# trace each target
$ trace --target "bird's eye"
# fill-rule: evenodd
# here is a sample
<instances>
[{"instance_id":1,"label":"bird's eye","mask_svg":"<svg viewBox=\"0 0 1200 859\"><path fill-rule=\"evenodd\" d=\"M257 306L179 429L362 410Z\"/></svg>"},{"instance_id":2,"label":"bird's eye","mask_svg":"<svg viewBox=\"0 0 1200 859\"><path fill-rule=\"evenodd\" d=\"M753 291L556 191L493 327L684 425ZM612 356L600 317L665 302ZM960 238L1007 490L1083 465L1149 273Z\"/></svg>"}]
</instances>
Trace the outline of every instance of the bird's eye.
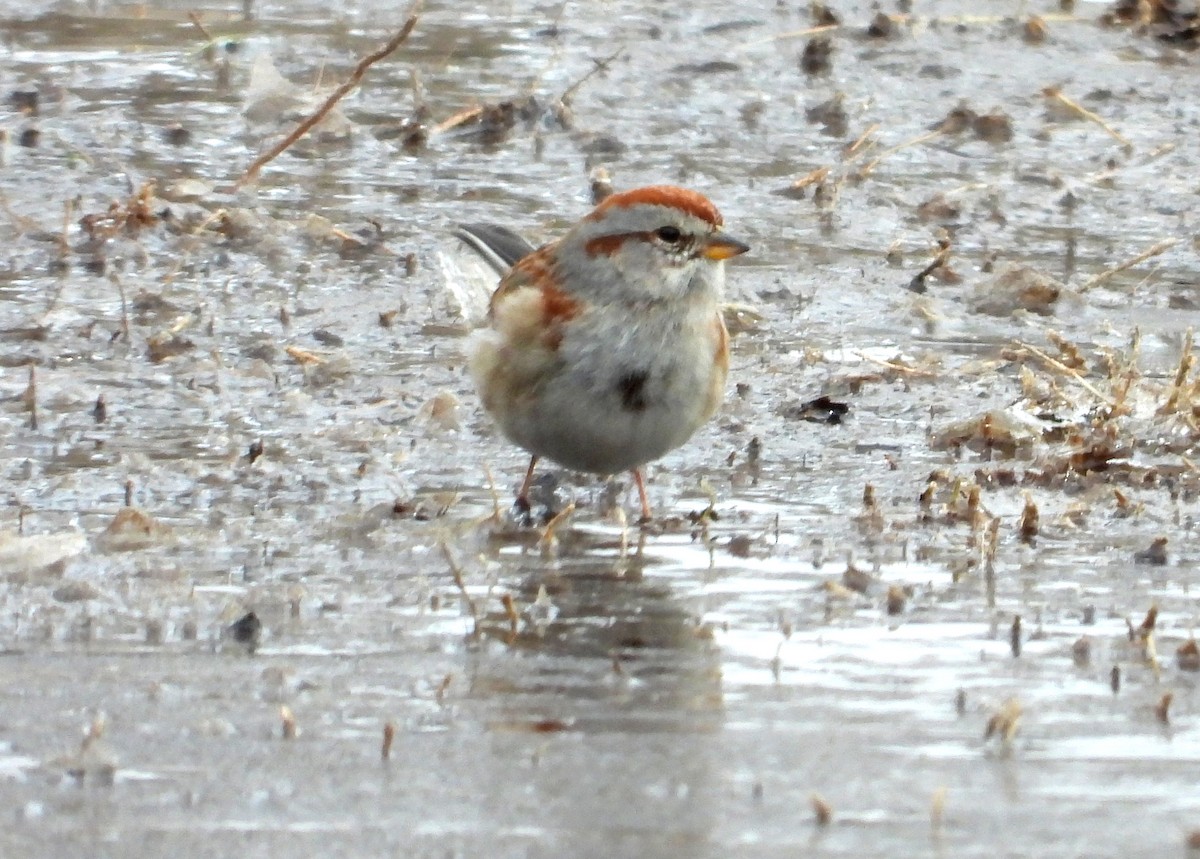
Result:
<instances>
[{"instance_id":1,"label":"bird's eye","mask_svg":"<svg viewBox=\"0 0 1200 859\"><path fill-rule=\"evenodd\" d=\"M670 244L675 244L681 241L682 237L682 233L678 228L671 226L664 226L656 230L656 234L659 239Z\"/></svg>"}]
</instances>

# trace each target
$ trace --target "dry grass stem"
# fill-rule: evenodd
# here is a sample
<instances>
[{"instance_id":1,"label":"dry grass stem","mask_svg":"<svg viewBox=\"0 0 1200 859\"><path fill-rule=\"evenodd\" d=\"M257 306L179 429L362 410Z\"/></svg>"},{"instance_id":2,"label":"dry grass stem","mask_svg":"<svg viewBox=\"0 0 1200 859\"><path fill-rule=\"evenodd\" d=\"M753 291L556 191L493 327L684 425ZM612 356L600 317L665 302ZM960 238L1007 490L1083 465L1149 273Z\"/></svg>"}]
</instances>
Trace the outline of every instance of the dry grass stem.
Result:
<instances>
[{"instance_id":1,"label":"dry grass stem","mask_svg":"<svg viewBox=\"0 0 1200 859\"><path fill-rule=\"evenodd\" d=\"M830 173L830 169L827 165L815 169L793 181L788 187L788 191L797 192L805 189L812 185L822 182Z\"/></svg>"},{"instance_id":2,"label":"dry grass stem","mask_svg":"<svg viewBox=\"0 0 1200 859\"><path fill-rule=\"evenodd\" d=\"M880 366L904 376L931 379L937 378L937 374L931 371L910 367L903 364L873 357L863 352L854 352L856 356L867 362Z\"/></svg>"},{"instance_id":3,"label":"dry grass stem","mask_svg":"<svg viewBox=\"0 0 1200 859\"><path fill-rule=\"evenodd\" d=\"M996 517L990 520L986 535L986 541L982 546L984 558L985 585L987 605L988 609L994 609L996 604L996 588L995 561L999 544L999 537L1000 519Z\"/></svg>"},{"instance_id":4,"label":"dry grass stem","mask_svg":"<svg viewBox=\"0 0 1200 859\"><path fill-rule=\"evenodd\" d=\"M1076 370L1064 364L1031 344L1019 343L1018 346L1040 360L1051 368L1069 377L1078 384L1098 399L1111 406L1117 406L1117 401L1097 388Z\"/></svg>"},{"instance_id":5,"label":"dry grass stem","mask_svg":"<svg viewBox=\"0 0 1200 859\"><path fill-rule=\"evenodd\" d=\"M70 251L70 230L73 222L74 208L74 199L65 200L63 221L61 234L59 240L61 250L64 254Z\"/></svg>"},{"instance_id":6,"label":"dry grass stem","mask_svg":"<svg viewBox=\"0 0 1200 859\"><path fill-rule=\"evenodd\" d=\"M1080 117L1096 124L1117 141L1127 150L1133 150L1133 144L1099 115L1081 105L1061 92L1057 87L1048 87L1042 91L1044 96L1055 100Z\"/></svg>"},{"instance_id":7,"label":"dry grass stem","mask_svg":"<svg viewBox=\"0 0 1200 859\"><path fill-rule=\"evenodd\" d=\"M520 615L517 609L516 603L511 594L505 593L501 598L501 602L510 627L510 635L515 637L519 631Z\"/></svg>"},{"instance_id":8,"label":"dry grass stem","mask_svg":"<svg viewBox=\"0 0 1200 859\"><path fill-rule=\"evenodd\" d=\"M336 88L325 101L287 136L251 164L235 184L235 188L239 188L255 178L263 167L287 149L314 127L356 86L360 83L368 68L396 51L409 37L419 18L421 0L417 0L408 19L395 36L377 50L361 59L348 79Z\"/></svg>"},{"instance_id":9,"label":"dry grass stem","mask_svg":"<svg viewBox=\"0 0 1200 859\"><path fill-rule=\"evenodd\" d=\"M1166 691L1161 697L1155 708L1156 717L1159 722L1165 725L1170 724L1170 718L1169 711L1174 696L1172 691Z\"/></svg>"},{"instance_id":10,"label":"dry grass stem","mask_svg":"<svg viewBox=\"0 0 1200 859\"><path fill-rule=\"evenodd\" d=\"M843 160L848 162L874 146L875 142L872 138L875 133L880 129L881 124L877 122L872 124L864 131L848 146L843 151Z\"/></svg>"},{"instance_id":11,"label":"dry grass stem","mask_svg":"<svg viewBox=\"0 0 1200 859\"><path fill-rule=\"evenodd\" d=\"M945 804L948 790L945 786L941 786L934 791L931 801L930 814L931 826L935 829L941 828L944 816Z\"/></svg>"},{"instance_id":12,"label":"dry grass stem","mask_svg":"<svg viewBox=\"0 0 1200 859\"><path fill-rule=\"evenodd\" d=\"M1018 533L1021 541L1033 546L1040 529L1040 513L1030 493L1026 492L1024 498L1024 506L1018 524Z\"/></svg>"},{"instance_id":13,"label":"dry grass stem","mask_svg":"<svg viewBox=\"0 0 1200 859\"><path fill-rule=\"evenodd\" d=\"M461 569L455 560L449 548L445 542L441 542L439 546L450 568L454 582L473 619L475 632L478 633L479 619L478 608L476 603L469 593Z\"/></svg>"},{"instance_id":14,"label":"dry grass stem","mask_svg":"<svg viewBox=\"0 0 1200 859\"><path fill-rule=\"evenodd\" d=\"M206 42L211 43L215 42L215 38L209 30L205 27L196 11L190 9L187 14L188 18L193 25L200 33Z\"/></svg>"},{"instance_id":15,"label":"dry grass stem","mask_svg":"<svg viewBox=\"0 0 1200 859\"><path fill-rule=\"evenodd\" d=\"M559 97L558 101L561 105L569 106L572 99L582 86L597 74L607 70L612 63L624 53L624 48L620 48L605 58L598 60L593 60L593 68L588 71L566 88Z\"/></svg>"},{"instance_id":16,"label":"dry grass stem","mask_svg":"<svg viewBox=\"0 0 1200 859\"><path fill-rule=\"evenodd\" d=\"M444 704L445 698L454 677L453 673L449 673L444 676L437 689L435 695L435 699L439 705Z\"/></svg>"},{"instance_id":17,"label":"dry grass stem","mask_svg":"<svg viewBox=\"0 0 1200 859\"><path fill-rule=\"evenodd\" d=\"M832 822L833 814L832 806L818 793L813 793L810 798L814 814L816 825L822 827L828 826Z\"/></svg>"},{"instance_id":18,"label":"dry grass stem","mask_svg":"<svg viewBox=\"0 0 1200 859\"><path fill-rule=\"evenodd\" d=\"M385 761L389 759L395 736L396 731L395 726L392 722L386 722L383 728L383 735L381 747L381 759Z\"/></svg>"},{"instance_id":19,"label":"dry grass stem","mask_svg":"<svg viewBox=\"0 0 1200 859\"><path fill-rule=\"evenodd\" d=\"M1103 283L1118 274L1137 265L1146 260L1159 255L1173 247L1178 243L1179 239L1167 239L1157 243L1141 253L1130 259L1095 276L1079 287L1080 293L1089 290Z\"/></svg>"},{"instance_id":20,"label":"dry grass stem","mask_svg":"<svg viewBox=\"0 0 1200 859\"><path fill-rule=\"evenodd\" d=\"M493 513L491 519L497 522L502 521L502 512L499 493L497 489L493 473L489 465L484 464L484 471L493 506Z\"/></svg>"},{"instance_id":21,"label":"dry grass stem","mask_svg":"<svg viewBox=\"0 0 1200 859\"><path fill-rule=\"evenodd\" d=\"M1179 410L1180 397L1188 387L1188 377L1194 364L1193 344L1194 340L1193 329L1188 328L1185 335L1179 363L1168 397L1161 407L1157 410L1157 414L1162 415L1170 414Z\"/></svg>"},{"instance_id":22,"label":"dry grass stem","mask_svg":"<svg viewBox=\"0 0 1200 859\"><path fill-rule=\"evenodd\" d=\"M538 542L538 546L543 552L548 551L556 544L556 530L575 512L575 505L573 501L552 518L546 525Z\"/></svg>"},{"instance_id":23,"label":"dry grass stem","mask_svg":"<svg viewBox=\"0 0 1200 859\"><path fill-rule=\"evenodd\" d=\"M826 24L818 26L775 34L766 38L747 43L741 47L745 50L761 45L779 41L798 39L835 31L841 28L841 24Z\"/></svg>"},{"instance_id":24,"label":"dry grass stem","mask_svg":"<svg viewBox=\"0 0 1200 859\"><path fill-rule=\"evenodd\" d=\"M289 741L295 739L297 732L297 727L295 717L293 711L286 705L280 706L281 732L282 739Z\"/></svg>"},{"instance_id":25,"label":"dry grass stem","mask_svg":"<svg viewBox=\"0 0 1200 859\"><path fill-rule=\"evenodd\" d=\"M903 150L924 143L942 136L945 132L939 127L895 146L884 150L877 156L861 168L858 172L859 177L866 177L879 165L884 158Z\"/></svg>"},{"instance_id":26,"label":"dry grass stem","mask_svg":"<svg viewBox=\"0 0 1200 859\"><path fill-rule=\"evenodd\" d=\"M475 105L462 109L431 128L430 136L441 134L454 128L473 121L481 116L485 109L483 105Z\"/></svg>"}]
</instances>

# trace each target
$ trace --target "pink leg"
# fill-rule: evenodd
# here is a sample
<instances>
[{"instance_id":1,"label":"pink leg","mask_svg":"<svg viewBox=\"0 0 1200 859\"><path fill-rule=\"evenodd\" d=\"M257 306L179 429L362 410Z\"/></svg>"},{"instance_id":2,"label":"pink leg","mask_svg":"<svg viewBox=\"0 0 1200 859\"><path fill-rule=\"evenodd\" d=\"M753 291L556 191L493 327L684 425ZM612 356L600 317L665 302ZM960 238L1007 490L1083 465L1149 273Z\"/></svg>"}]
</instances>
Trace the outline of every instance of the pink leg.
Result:
<instances>
[{"instance_id":1,"label":"pink leg","mask_svg":"<svg viewBox=\"0 0 1200 859\"><path fill-rule=\"evenodd\" d=\"M652 520L652 513L642 475L639 469L633 469L631 473L638 491L640 502L643 523Z\"/></svg>"},{"instance_id":2,"label":"pink leg","mask_svg":"<svg viewBox=\"0 0 1200 859\"><path fill-rule=\"evenodd\" d=\"M538 456L532 455L525 477L518 494L517 499L518 504L525 508L526 510L530 509L528 494L533 481L535 466L539 460Z\"/></svg>"}]
</instances>

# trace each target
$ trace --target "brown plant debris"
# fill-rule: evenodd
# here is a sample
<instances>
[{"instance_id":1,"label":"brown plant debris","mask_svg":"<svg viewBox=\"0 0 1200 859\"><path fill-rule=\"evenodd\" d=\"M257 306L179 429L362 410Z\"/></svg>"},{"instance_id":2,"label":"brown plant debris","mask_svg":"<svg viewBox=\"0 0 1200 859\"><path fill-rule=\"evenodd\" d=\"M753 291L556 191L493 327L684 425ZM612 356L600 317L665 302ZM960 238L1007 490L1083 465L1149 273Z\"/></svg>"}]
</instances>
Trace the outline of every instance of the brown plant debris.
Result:
<instances>
[{"instance_id":1,"label":"brown plant debris","mask_svg":"<svg viewBox=\"0 0 1200 859\"><path fill-rule=\"evenodd\" d=\"M589 187L593 204L597 205L613 193L615 189L610 171L605 166L596 166L589 171Z\"/></svg>"},{"instance_id":2,"label":"brown plant debris","mask_svg":"<svg viewBox=\"0 0 1200 859\"><path fill-rule=\"evenodd\" d=\"M96 541L102 548L109 551L124 551L144 548L163 542L171 537L173 531L170 527L159 522L147 512L133 506L123 506L117 513Z\"/></svg>"},{"instance_id":3,"label":"brown plant debris","mask_svg":"<svg viewBox=\"0 0 1200 859\"><path fill-rule=\"evenodd\" d=\"M1197 643L1197 641L1194 637L1189 639L1176 649L1176 663L1180 670L1192 672L1200 671L1200 647Z\"/></svg>"},{"instance_id":4,"label":"brown plant debris","mask_svg":"<svg viewBox=\"0 0 1200 859\"><path fill-rule=\"evenodd\" d=\"M923 202L916 207L916 214L921 221L951 222L959 218L962 212L961 205L948 199L944 194L939 192Z\"/></svg>"},{"instance_id":5,"label":"brown plant debris","mask_svg":"<svg viewBox=\"0 0 1200 859\"><path fill-rule=\"evenodd\" d=\"M80 219L79 225L89 240L94 243L103 242L119 234L135 236L144 228L156 224L159 219L155 204L156 180L151 180L142 184L140 188L125 201L113 201L104 212L86 215Z\"/></svg>"},{"instance_id":6,"label":"brown plant debris","mask_svg":"<svg viewBox=\"0 0 1200 859\"><path fill-rule=\"evenodd\" d=\"M786 406L781 410L781 414L786 418L833 425L841 424L850 409L849 403L837 401L826 395L823 395L803 403Z\"/></svg>"},{"instance_id":7,"label":"brown plant debris","mask_svg":"<svg viewBox=\"0 0 1200 859\"><path fill-rule=\"evenodd\" d=\"M93 719L80 745L78 753L61 760L68 775L80 782L90 780L99 785L109 786L113 784L118 766L118 756L104 738L106 730L106 717L101 713Z\"/></svg>"},{"instance_id":8,"label":"brown plant debris","mask_svg":"<svg viewBox=\"0 0 1200 859\"><path fill-rule=\"evenodd\" d=\"M809 10L810 16L814 25L820 27L826 27L841 25L841 20L837 13L823 3L817 2L811 2Z\"/></svg>"},{"instance_id":9,"label":"brown plant debris","mask_svg":"<svg viewBox=\"0 0 1200 859\"><path fill-rule=\"evenodd\" d=\"M152 363L161 363L175 357L182 355L195 348L195 343L190 339L172 331L165 331L154 334L147 339L147 356Z\"/></svg>"},{"instance_id":10,"label":"brown plant debris","mask_svg":"<svg viewBox=\"0 0 1200 859\"><path fill-rule=\"evenodd\" d=\"M888 589L886 597L886 611L889 616L895 616L900 615L904 612L909 594L906 589L898 585L891 585Z\"/></svg>"},{"instance_id":11,"label":"brown plant debris","mask_svg":"<svg viewBox=\"0 0 1200 859\"><path fill-rule=\"evenodd\" d=\"M1173 692L1169 691L1163 693L1159 700L1155 706L1155 714L1158 721L1165 725L1170 724L1169 710L1174 697Z\"/></svg>"},{"instance_id":12,"label":"brown plant debris","mask_svg":"<svg viewBox=\"0 0 1200 859\"><path fill-rule=\"evenodd\" d=\"M932 795L930 807L930 819L931 827L935 829L940 829L942 825L948 790L944 785L936 789Z\"/></svg>"},{"instance_id":13,"label":"brown plant debris","mask_svg":"<svg viewBox=\"0 0 1200 859\"><path fill-rule=\"evenodd\" d=\"M896 20L892 17L881 11L876 13L866 30L866 34L869 38L880 39L888 39L893 38L898 35L898 29Z\"/></svg>"},{"instance_id":14,"label":"brown plant debris","mask_svg":"<svg viewBox=\"0 0 1200 859\"><path fill-rule=\"evenodd\" d=\"M325 359L314 353L295 346L289 346L285 348L285 353L297 363L303 366L313 366L323 364Z\"/></svg>"},{"instance_id":15,"label":"brown plant debris","mask_svg":"<svg viewBox=\"0 0 1200 859\"><path fill-rule=\"evenodd\" d=\"M952 245L948 238L938 241L937 250L932 260L910 279L906 287L909 291L922 295L928 291L927 281L931 277L943 282L957 283L961 278L949 267L949 261L953 251Z\"/></svg>"},{"instance_id":16,"label":"brown plant debris","mask_svg":"<svg viewBox=\"0 0 1200 859\"><path fill-rule=\"evenodd\" d=\"M1032 44L1040 44L1045 41L1048 34L1048 28L1045 19L1036 15L1034 15L1026 20L1022 28L1022 36L1025 42Z\"/></svg>"},{"instance_id":17,"label":"brown plant debris","mask_svg":"<svg viewBox=\"0 0 1200 859\"><path fill-rule=\"evenodd\" d=\"M1159 537L1154 539L1146 549L1135 551L1134 556L1135 563L1154 566L1165 566L1169 560L1167 551L1168 537Z\"/></svg>"},{"instance_id":18,"label":"brown plant debris","mask_svg":"<svg viewBox=\"0 0 1200 859\"><path fill-rule=\"evenodd\" d=\"M1090 665L1091 659L1092 642L1089 636L1084 635L1077 639L1072 646L1072 658L1074 663L1077 667L1084 668Z\"/></svg>"},{"instance_id":19,"label":"brown plant debris","mask_svg":"<svg viewBox=\"0 0 1200 859\"><path fill-rule=\"evenodd\" d=\"M828 826L832 822L833 816L833 810L831 805L818 793L813 793L810 798L811 805L814 813L814 820L817 826L822 827Z\"/></svg>"},{"instance_id":20,"label":"brown plant debris","mask_svg":"<svg viewBox=\"0 0 1200 859\"><path fill-rule=\"evenodd\" d=\"M933 438L931 446L936 450L955 450L965 447L973 451L1012 457L1029 452L1041 436L1041 426L1020 419L1012 413L992 410L977 417L957 422L945 428Z\"/></svg>"},{"instance_id":21,"label":"brown plant debris","mask_svg":"<svg viewBox=\"0 0 1200 859\"><path fill-rule=\"evenodd\" d=\"M849 118L845 106L845 93L837 92L831 98L812 107L806 108L805 117L809 123L821 125L821 133L831 137L842 138L847 134Z\"/></svg>"},{"instance_id":22,"label":"brown plant debris","mask_svg":"<svg viewBox=\"0 0 1200 859\"><path fill-rule=\"evenodd\" d=\"M773 192L778 195L796 199L803 199L807 196L809 187L821 183L828 177L831 168L826 166L817 168L798 178L788 185Z\"/></svg>"},{"instance_id":23,"label":"brown plant debris","mask_svg":"<svg viewBox=\"0 0 1200 859\"><path fill-rule=\"evenodd\" d=\"M997 316L1009 316L1019 310L1043 316L1052 315L1064 290L1063 284L1029 266L1008 265L993 278L980 284L970 299L970 306L974 312Z\"/></svg>"},{"instance_id":24,"label":"brown plant debris","mask_svg":"<svg viewBox=\"0 0 1200 859\"><path fill-rule=\"evenodd\" d=\"M799 61L800 68L807 74L811 76L827 74L832 70L832 61L833 47L832 40L827 36L822 35L810 39L805 45Z\"/></svg>"},{"instance_id":25,"label":"brown plant debris","mask_svg":"<svg viewBox=\"0 0 1200 859\"><path fill-rule=\"evenodd\" d=\"M1168 43L1194 47L1200 39L1200 12L1194 3L1181 0L1117 0L1099 19L1104 26L1128 26Z\"/></svg>"},{"instance_id":26,"label":"brown plant debris","mask_svg":"<svg viewBox=\"0 0 1200 859\"><path fill-rule=\"evenodd\" d=\"M261 638L263 625L256 612L250 611L227 626L223 631L224 637L246 647L248 651L252 653L256 650Z\"/></svg>"},{"instance_id":27,"label":"brown plant debris","mask_svg":"<svg viewBox=\"0 0 1200 859\"><path fill-rule=\"evenodd\" d=\"M1084 372L1088 371L1088 365L1078 346L1070 341L1054 330L1048 330L1046 334L1047 340L1058 349L1060 354L1059 359L1063 366L1075 371Z\"/></svg>"},{"instance_id":28,"label":"brown plant debris","mask_svg":"<svg viewBox=\"0 0 1200 859\"><path fill-rule=\"evenodd\" d=\"M1024 498L1024 506L1018 524L1018 535L1021 541L1029 545L1034 545L1039 532L1039 526L1040 516L1038 508L1034 502L1030 493L1026 492Z\"/></svg>"},{"instance_id":29,"label":"brown plant debris","mask_svg":"<svg viewBox=\"0 0 1200 859\"><path fill-rule=\"evenodd\" d=\"M961 104L951 110L947 115L930 126L931 131L953 136L957 136L969 131L978 139L993 143L1004 143L1010 141L1014 135L1011 117L1001 111L982 114L978 113L966 104Z\"/></svg>"},{"instance_id":30,"label":"brown plant debris","mask_svg":"<svg viewBox=\"0 0 1200 859\"><path fill-rule=\"evenodd\" d=\"M876 583L876 579L869 573L857 567L852 563L848 563L847 567L842 576L842 586L856 593L865 595Z\"/></svg>"},{"instance_id":31,"label":"brown plant debris","mask_svg":"<svg viewBox=\"0 0 1200 859\"><path fill-rule=\"evenodd\" d=\"M990 716L985 728L984 739L987 740L996 737L1006 744L1011 742L1019 729L1019 725L1022 713L1022 708L1019 700L1014 697L1009 699Z\"/></svg>"},{"instance_id":32,"label":"brown plant debris","mask_svg":"<svg viewBox=\"0 0 1200 859\"><path fill-rule=\"evenodd\" d=\"M295 740L298 731L295 717L291 708L286 705L281 705L279 712L281 723L281 738L286 741Z\"/></svg>"}]
</instances>

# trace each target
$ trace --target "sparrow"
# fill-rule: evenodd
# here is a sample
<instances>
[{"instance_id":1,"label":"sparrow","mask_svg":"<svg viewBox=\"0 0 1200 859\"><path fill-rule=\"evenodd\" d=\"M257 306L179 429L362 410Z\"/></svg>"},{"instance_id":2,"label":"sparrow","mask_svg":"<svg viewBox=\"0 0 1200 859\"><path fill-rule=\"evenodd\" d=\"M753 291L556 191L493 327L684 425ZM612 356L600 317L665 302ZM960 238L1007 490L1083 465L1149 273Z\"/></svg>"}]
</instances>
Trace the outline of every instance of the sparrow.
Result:
<instances>
[{"instance_id":1,"label":"sparrow","mask_svg":"<svg viewBox=\"0 0 1200 859\"><path fill-rule=\"evenodd\" d=\"M652 518L641 466L684 444L721 404L728 371L728 336L721 311L724 288L724 261L747 252L750 246L722 231L722 215L704 195L681 187L656 185L615 193L603 200L558 240L535 249L509 229L491 224L461 225L456 234L505 274L490 299L486 322L467 339L467 365L485 409L505 436L532 456L516 502L525 511L536 465L544 457L572 470L607 475L629 471L637 488L643 522Z\"/></svg>"}]
</instances>

